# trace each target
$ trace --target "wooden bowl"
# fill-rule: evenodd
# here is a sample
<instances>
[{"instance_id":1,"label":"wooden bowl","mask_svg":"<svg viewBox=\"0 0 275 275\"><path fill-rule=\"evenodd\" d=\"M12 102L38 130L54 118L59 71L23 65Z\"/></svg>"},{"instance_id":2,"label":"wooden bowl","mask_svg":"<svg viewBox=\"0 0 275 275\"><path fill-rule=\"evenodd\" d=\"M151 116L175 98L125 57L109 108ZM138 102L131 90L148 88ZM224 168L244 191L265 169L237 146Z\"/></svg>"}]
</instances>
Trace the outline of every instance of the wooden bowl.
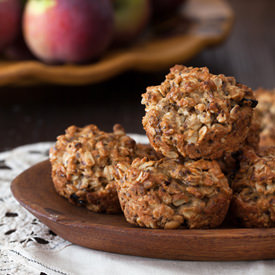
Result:
<instances>
[{"instance_id":1,"label":"wooden bowl","mask_svg":"<svg viewBox=\"0 0 275 275\"><path fill-rule=\"evenodd\" d=\"M87 65L74 65L70 64L60 65L48 65L36 60L28 61L16 61L0 60L0 85L30 85L42 83L47 83L67 85L81 85L94 83L102 81L128 70L148 71L155 71L168 68L176 63L181 63L192 57L206 47L223 41L228 35L233 24L233 13L231 9L224 0L189 0L183 7L181 15L156 26L152 29L139 41L135 45L122 49L114 49L107 51L103 57L98 61Z\"/></svg>"},{"instance_id":2,"label":"wooden bowl","mask_svg":"<svg viewBox=\"0 0 275 275\"><path fill-rule=\"evenodd\" d=\"M51 169L50 162L47 160L36 165L27 170L17 177L12 183L11 188L14 195L18 202L57 234L70 242L93 249L116 253L156 258L180 260L189 260L218 261L275 259L275 228L265 229L255 229L233 228L229 226L224 226L218 229L204 230L174 230L146 229L134 227L127 223L122 215L116 215L98 214L90 212L84 208L76 207L61 197L55 192L51 178Z\"/></svg>"}]
</instances>

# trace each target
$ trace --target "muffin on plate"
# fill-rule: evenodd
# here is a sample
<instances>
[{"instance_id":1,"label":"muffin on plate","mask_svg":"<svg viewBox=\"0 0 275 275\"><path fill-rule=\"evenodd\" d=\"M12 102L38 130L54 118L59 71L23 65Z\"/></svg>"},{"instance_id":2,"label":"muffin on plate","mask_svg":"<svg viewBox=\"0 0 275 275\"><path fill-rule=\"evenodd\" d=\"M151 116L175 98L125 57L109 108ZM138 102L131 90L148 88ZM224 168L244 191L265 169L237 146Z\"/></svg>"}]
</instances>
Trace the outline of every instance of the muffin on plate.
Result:
<instances>
[{"instance_id":1,"label":"muffin on plate","mask_svg":"<svg viewBox=\"0 0 275 275\"><path fill-rule=\"evenodd\" d=\"M275 227L275 147L260 148L257 153L253 148L246 147L243 151L240 164L240 169L235 178L232 184L233 194L234 192L230 211L234 222L242 226L249 227Z\"/></svg>"},{"instance_id":2,"label":"muffin on plate","mask_svg":"<svg viewBox=\"0 0 275 275\"><path fill-rule=\"evenodd\" d=\"M114 165L121 161L130 163L135 156L136 142L126 135L124 129L118 124L113 127L113 133L106 133L100 130L94 125L89 125L83 128L72 126L67 129L65 134L58 137L55 145L50 151L50 159L52 167L52 177L55 188L58 194L66 198L72 203L80 206L84 206L90 210L96 212L116 213L121 212L113 175Z\"/></svg>"},{"instance_id":3,"label":"muffin on plate","mask_svg":"<svg viewBox=\"0 0 275 275\"><path fill-rule=\"evenodd\" d=\"M232 192L228 185L227 180L216 161L208 161L204 160L194 161L189 161L182 163L178 160L164 158L158 161L151 161L145 158L141 159L138 158L133 161L132 165L125 163L118 163L116 167L116 182L120 203L126 219L130 223L141 227L156 228L173 229L181 227L188 228L213 228L219 226L223 221L228 209L230 203Z\"/></svg>"},{"instance_id":4,"label":"muffin on plate","mask_svg":"<svg viewBox=\"0 0 275 275\"><path fill-rule=\"evenodd\" d=\"M247 137L251 122L253 109L257 104L252 90L244 85L236 83L236 80L232 77L211 74L207 68L196 68L177 65L171 69L164 82L158 86L148 87L146 92L143 96L142 102L146 107L146 113L143 119L143 125L150 142L154 149L169 158L177 158L181 156L193 159L203 158L208 159L218 159L226 152L234 152L238 150Z\"/></svg>"},{"instance_id":5,"label":"muffin on plate","mask_svg":"<svg viewBox=\"0 0 275 275\"><path fill-rule=\"evenodd\" d=\"M260 147L267 146L275 146L275 90L269 90L261 89L261 88L255 91L256 97L259 103L256 109L255 110L255 115L260 122L261 127L260 130L261 131L260 136Z\"/></svg>"}]
</instances>

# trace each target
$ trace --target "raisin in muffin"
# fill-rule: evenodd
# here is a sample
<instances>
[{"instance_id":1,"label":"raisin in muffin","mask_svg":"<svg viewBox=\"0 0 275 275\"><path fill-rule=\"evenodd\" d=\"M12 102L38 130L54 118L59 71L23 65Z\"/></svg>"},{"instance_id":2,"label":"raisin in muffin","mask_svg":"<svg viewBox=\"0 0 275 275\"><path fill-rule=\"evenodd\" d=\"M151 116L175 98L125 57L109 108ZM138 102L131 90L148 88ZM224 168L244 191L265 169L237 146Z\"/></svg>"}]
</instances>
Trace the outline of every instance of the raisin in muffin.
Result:
<instances>
[{"instance_id":1,"label":"raisin in muffin","mask_svg":"<svg viewBox=\"0 0 275 275\"><path fill-rule=\"evenodd\" d=\"M50 151L50 159L52 166L52 178L56 191L62 196L66 198L72 203L85 206L91 211L98 212L117 213L121 211L118 199L113 176L114 165L120 161L130 163L135 156L135 141L126 135L121 125L114 125L114 133L107 133L100 131L96 125L90 125L83 128L72 126L67 129L65 134L58 137L55 145Z\"/></svg>"},{"instance_id":2,"label":"raisin in muffin","mask_svg":"<svg viewBox=\"0 0 275 275\"><path fill-rule=\"evenodd\" d=\"M188 161L183 164L178 160L168 159L164 158L158 161L149 161L145 158L141 159L136 158L131 165L120 162L116 167L116 182L120 203L126 219L129 223L143 227L173 229L180 227L195 228L213 228L219 226L223 221L229 206L232 192L228 185L227 180L216 161L208 161L204 160L194 161Z\"/></svg>"},{"instance_id":3,"label":"raisin in muffin","mask_svg":"<svg viewBox=\"0 0 275 275\"><path fill-rule=\"evenodd\" d=\"M253 109L257 104L252 90L244 85L236 83L235 78L211 74L207 68L195 68L176 65L171 69L164 82L158 86L148 87L146 92L143 96L142 102L146 107L146 114L143 119L143 125L150 142L154 149L169 158L177 158L181 155L193 159L203 158L208 159L215 159L219 158L226 152L233 152L238 150L247 137L248 132L251 124Z\"/></svg>"},{"instance_id":4,"label":"raisin in muffin","mask_svg":"<svg viewBox=\"0 0 275 275\"><path fill-rule=\"evenodd\" d=\"M230 212L234 222L246 227L275 227L275 147L260 148L257 153L253 148L246 147L243 151L240 164L240 170L237 174L233 182L232 187L234 193Z\"/></svg>"},{"instance_id":5,"label":"raisin in muffin","mask_svg":"<svg viewBox=\"0 0 275 275\"><path fill-rule=\"evenodd\" d=\"M261 130L260 137L260 147L265 146L275 146L275 90L270 90L258 89L255 93L259 103L256 109L255 110L256 119L260 120L261 127L260 130Z\"/></svg>"}]
</instances>

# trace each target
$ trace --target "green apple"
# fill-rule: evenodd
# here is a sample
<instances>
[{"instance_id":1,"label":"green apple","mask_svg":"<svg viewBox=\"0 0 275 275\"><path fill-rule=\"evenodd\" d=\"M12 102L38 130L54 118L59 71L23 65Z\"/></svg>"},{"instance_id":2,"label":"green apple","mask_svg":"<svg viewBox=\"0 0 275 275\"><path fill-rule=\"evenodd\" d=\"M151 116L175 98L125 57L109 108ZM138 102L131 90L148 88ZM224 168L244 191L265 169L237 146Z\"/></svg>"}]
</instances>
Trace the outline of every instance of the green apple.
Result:
<instances>
[{"instance_id":1,"label":"green apple","mask_svg":"<svg viewBox=\"0 0 275 275\"><path fill-rule=\"evenodd\" d=\"M112 0L113 5L115 13L115 43L129 43L140 35L149 23L151 16L151 0Z\"/></svg>"}]
</instances>

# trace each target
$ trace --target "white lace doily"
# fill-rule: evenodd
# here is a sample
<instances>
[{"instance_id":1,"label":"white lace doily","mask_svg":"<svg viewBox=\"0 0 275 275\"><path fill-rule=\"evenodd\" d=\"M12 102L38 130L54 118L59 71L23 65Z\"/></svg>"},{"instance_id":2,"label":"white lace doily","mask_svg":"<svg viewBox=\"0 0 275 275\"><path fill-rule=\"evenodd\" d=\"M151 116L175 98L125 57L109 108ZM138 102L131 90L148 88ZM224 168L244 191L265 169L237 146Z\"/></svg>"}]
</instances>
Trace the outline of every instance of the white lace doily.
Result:
<instances>
[{"instance_id":1,"label":"white lace doily","mask_svg":"<svg viewBox=\"0 0 275 275\"><path fill-rule=\"evenodd\" d=\"M30 267L34 262L37 266L41 265L41 270L47 270L54 273L61 274L68 274L57 269L49 267L33 258L28 258L23 251L30 251L35 254L38 251L53 253L61 250L71 244L58 236L47 227L41 223L31 214L27 211L14 199L10 190L10 183L16 176L31 166L48 158L49 148L54 144L49 142L28 145L19 147L11 151L0 153L0 274L32 274L32 269ZM149 142L145 136L133 134L130 136L138 142L144 143ZM23 265L17 261L18 257L24 259L24 262L28 261L30 265ZM33 273L37 274L37 271Z\"/></svg>"},{"instance_id":2,"label":"white lace doily","mask_svg":"<svg viewBox=\"0 0 275 275\"><path fill-rule=\"evenodd\" d=\"M10 183L15 177L23 171L36 163L48 158L48 151L53 143L39 143L20 147L8 152L1 153L0 156L0 274L37 274L37 271L32 273L33 269L28 265L23 265L14 259L13 255L18 257L23 253L19 252L27 248L34 250L44 250L57 251L71 244L59 237L36 219L33 215L28 212L18 204L13 197L10 190ZM22 255L23 258L28 261L34 261L34 259L27 259L27 256Z\"/></svg>"},{"instance_id":3,"label":"white lace doily","mask_svg":"<svg viewBox=\"0 0 275 275\"><path fill-rule=\"evenodd\" d=\"M48 151L53 143L39 143L20 147L8 152L0 153L0 275L19 275L34 274L47 275L51 274L56 275L81 274L110 274L114 275L125 274L137 275L142 274L174 275L179 274L205 274L209 275L218 274L232 274L236 275L251 274L274 274L275 266L275 261L225 262L201 262L173 261L153 259L108 253L85 248L72 244L57 236L47 227L41 223L31 214L21 207L13 197L10 190L10 183L16 176L26 169L38 162L45 160L48 156ZM147 139L145 136L131 135L137 142L146 143Z\"/></svg>"}]
</instances>

